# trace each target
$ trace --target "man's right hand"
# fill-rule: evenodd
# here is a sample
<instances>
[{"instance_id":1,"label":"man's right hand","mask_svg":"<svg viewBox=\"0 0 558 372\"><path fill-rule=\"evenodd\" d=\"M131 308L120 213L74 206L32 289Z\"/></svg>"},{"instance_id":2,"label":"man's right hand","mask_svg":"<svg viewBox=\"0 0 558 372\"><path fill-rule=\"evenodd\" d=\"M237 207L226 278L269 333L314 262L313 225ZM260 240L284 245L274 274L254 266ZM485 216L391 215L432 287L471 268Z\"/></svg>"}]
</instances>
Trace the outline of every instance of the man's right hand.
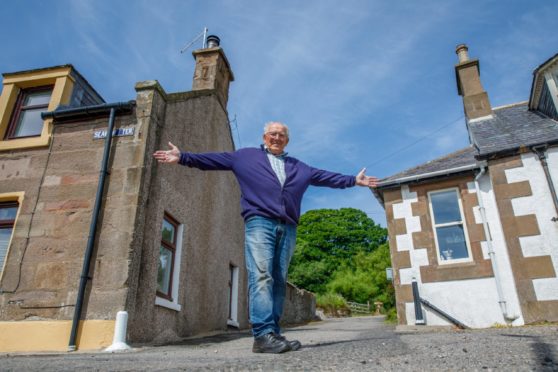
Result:
<instances>
[{"instance_id":1,"label":"man's right hand","mask_svg":"<svg viewBox=\"0 0 558 372\"><path fill-rule=\"evenodd\" d=\"M180 150L174 145L170 142L168 144L170 149L165 151L166 150L160 150L156 151L153 155L156 160L160 163L167 163L171 164L178 163L178 162L180 158Z\"/></svg>"}]
</instances>

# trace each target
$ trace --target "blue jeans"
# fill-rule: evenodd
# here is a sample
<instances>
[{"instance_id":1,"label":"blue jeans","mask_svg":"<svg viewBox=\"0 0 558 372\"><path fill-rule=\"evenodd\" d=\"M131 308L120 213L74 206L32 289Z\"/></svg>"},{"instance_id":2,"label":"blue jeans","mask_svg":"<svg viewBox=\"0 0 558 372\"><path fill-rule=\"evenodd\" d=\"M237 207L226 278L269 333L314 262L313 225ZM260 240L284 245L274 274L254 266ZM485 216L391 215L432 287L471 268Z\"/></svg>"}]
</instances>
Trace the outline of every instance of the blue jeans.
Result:
<instances>
[{"instance_id":1,"label":"blue jeans","mask_svg":"<svg viewBox=\"0 0 558 372\"><path fill-rule=\"evenodd\" d=\"M252 216L245 223L245 257L248 274L249 312L254 338L273 332L280 335L279 321L282 314L286 290L288 268L296 243L296 225L285 224L280 221L259 216Z\"/></svg>"}]
</instances>

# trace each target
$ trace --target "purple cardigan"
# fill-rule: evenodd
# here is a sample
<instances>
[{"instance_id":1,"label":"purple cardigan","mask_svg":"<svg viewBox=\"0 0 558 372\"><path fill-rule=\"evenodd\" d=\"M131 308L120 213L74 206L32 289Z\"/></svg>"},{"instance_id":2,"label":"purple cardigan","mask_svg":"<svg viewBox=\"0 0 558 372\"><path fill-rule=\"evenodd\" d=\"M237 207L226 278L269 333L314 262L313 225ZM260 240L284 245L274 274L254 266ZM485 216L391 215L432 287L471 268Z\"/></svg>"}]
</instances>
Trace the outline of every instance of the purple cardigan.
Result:
<instances>
[{"instance_id":1,"label":"purple cardigan","mask_svg":"<svg viewBox=\"0 0 558 372\"><path fill-rule=\"evenodd\" d=\"M242 215L245 220L255 215L271 218L279 219L291 224L297 224L299 220L302 197L309 185L337 188L351 187L355 185L355 176L349 176L318 169L311 167L295 158L287 156L285 158L285 167L286 179L283 188L272 168L266 153L263 148L245 148L232 152L210 153L197 153L181 152L179 164L204 170L231 170L235 175L240 186Z\"/></svg>"}]
</instances>

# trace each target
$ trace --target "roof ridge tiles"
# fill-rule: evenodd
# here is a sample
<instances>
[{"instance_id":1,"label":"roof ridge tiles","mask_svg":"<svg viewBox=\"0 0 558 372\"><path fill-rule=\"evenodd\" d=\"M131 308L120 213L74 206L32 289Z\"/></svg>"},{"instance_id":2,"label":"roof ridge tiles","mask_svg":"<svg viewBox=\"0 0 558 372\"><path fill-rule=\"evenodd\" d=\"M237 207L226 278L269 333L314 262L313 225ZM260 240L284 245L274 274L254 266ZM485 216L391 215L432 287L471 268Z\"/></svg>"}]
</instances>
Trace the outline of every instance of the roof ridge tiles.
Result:
<instances>
[{"instance_id":1,"label":"roof ridge tiles","mask_svg":"<svg viewBox=\"0 0 558 372\"><path fill-rule=\"evenodd\" d=\"M498 106L493 108L493 112L495 110L499 110L513 107L527 105L529 101L525 100L527 101L522 101L514 103Z\"/></svg>"}]
</instances>

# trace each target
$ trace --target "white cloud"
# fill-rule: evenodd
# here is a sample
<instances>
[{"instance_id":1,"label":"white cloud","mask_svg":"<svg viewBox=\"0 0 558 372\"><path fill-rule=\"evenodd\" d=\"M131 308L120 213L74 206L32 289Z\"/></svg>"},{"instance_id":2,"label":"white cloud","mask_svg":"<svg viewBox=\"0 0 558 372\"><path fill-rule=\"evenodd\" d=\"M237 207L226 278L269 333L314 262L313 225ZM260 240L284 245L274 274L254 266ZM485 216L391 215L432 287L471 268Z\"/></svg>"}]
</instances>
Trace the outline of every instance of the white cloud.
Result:
<instances>
[{"instance_id":1,"label":"white cloud","mask_svg":"<svg viewBox=\"0 0 558 372\"><path fill-rule=\"evenodd\" d=\"M338 138L351 132L357 135L360 131L358 125L368 113L386 106L409 84L402 71L409 62L406 56L410 56L421 38L435 27L438 21L420 22L425 10L412 15L408 18L401 17L400 11L410 11L394 7L390 10L379 2L373 2L371 7L378 11L361 11L370 7L370 2L360 8L354 4L314 7L312 2L297 6L295 10L282 10L277 18L267 19L268 23L263 26L258 22L254 23L272 35L261 35L257 30L253 30L261 44L253 47L262 52L246 66L252 75L246 77L247 81L236 92L242 103L232 107L242 106L238 112L239 122L246 126L240 130L244 143L266 118L261 117L272 113L275 120L282 112L298 137L291 144L290 148L303 158L322 157L321 151L334 148L339 157L355 160L355 147L349 143L340 143ZM438 7L438 13L443 18L444 7Z\"/></svg>"}]
</instances>

